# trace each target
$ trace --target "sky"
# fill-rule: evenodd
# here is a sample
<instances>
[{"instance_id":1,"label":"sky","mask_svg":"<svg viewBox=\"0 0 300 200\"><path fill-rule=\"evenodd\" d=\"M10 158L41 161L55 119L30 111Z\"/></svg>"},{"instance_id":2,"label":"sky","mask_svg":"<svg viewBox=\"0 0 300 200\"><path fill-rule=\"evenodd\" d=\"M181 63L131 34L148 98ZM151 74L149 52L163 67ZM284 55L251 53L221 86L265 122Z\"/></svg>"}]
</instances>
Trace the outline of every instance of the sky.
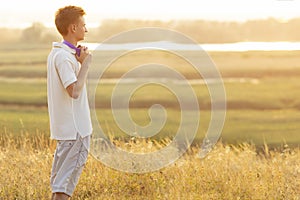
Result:
<instances>
[{"instance_id":1,"label":"sky","mask_svg":"<svg viewBox=\"0 0 300 200\"><path fill-rule=\"evenodd\" d=\"M1 4L0 11L0 27L28 27L34 22L39 22L49 27L54 27L54 14L58 8L68 5L75 5L83 7L87 14L85 17L87 25L92 26L99 26L102 20L107 19L129 18L130 19L165 20L190 19L199 19L225 21L236 21L241 22L252 19L265 19L271 17L284 21L288 20L292 18L300 17L300 0L53 0L49 1L35 0L9 0Z\"/></svg>"}]
</instances>

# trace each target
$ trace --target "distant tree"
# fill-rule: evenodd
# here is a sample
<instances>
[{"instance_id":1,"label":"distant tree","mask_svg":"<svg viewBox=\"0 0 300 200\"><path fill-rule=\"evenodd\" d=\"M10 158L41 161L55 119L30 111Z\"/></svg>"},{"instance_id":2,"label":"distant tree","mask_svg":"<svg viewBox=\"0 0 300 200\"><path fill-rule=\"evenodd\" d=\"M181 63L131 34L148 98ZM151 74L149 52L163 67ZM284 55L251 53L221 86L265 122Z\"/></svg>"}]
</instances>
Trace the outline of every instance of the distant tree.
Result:
<instances>
[{"instance_id":1,"label":"distant tree","mask_svg":"<svg viewBox=\"0 0 300 200\"><path fill-rule=\"evenodd\" d=\"M210 21L198 19L194 20L173 20L169 21L149 20L114 19L109 19L102 21L101 26L89 30L86 42L100 42L122 32L137 28L146 27L160 27L175 30L184 34L200 43L221 43L245 41L300 41L300 18L296 18L285 22L272 18L251 20L244 22L234 22ZM59 40L60 37L54 28L48 28L39 23L33 23L30 27L23 29L20 37L20 31L18 36L22 42L35 43L47 43ZM133 37L136 42L149 40L149 36L140 36ZM154 34L152 38L156 38ZM3 33L8 32L3 30Z\"/></svg>"},{"instance_id":2,"label":"distant tree","mask_svg":"<svg viewBox=\"0 0 300 200\"><path fill-rule=\"evenodd\" d=\"M22 33L22 30L21 29L13 28L0 28L0 42L1 44L8 43L13 43L18 42Z\"/></svg>"},{"instance_id":3,"label":"distant tree","mask_svg":"<svg viewBox=\"0 0 300 200\"><path fill-rule=\"evenodd\" d=\"M54 29L49 28L45 27L42 23L34 22L30 27L26 28L23 30L20 38L21 42L26 43L47 43L55 41L59 39L59 37L58 33L55 32Z\"/></svg>"},{"instance_id":4,"label":"distant tree","mask_svg":"<svg viewBox=\"0 0 300 200\"><path fill-rule=\"evenodd\" d=\"M40 23L33 23L32 26L27 28L23 30L21 38L22 43L23 42L30 42L28 43L35 42L40 42L42 37L43 32L45 29L45 27Z\"/></svg>"},{"instance_id":5,"label":"distant tree","mask_svg":"<svg viewBox=\"0 0 300 200\"><path fill-rule=\"evenodd\" d=\"M61 37L57 34L54 34L56 33L52 30L48 29L45 31L44 31L40 39L40 42L43 43L50 43L54 41L58 41L60 38Z\"/></svg>"},{"instance_id":6,"label":"distant tree","mask_svg":"<svg viewBox=\"0 0 300 200\"><path fill-rule=\"evenodd\" d=\"M296 18L289 20L286 24L285 32L286 30L286 32L289 36L289 40L294 41L300 41L300 18Z\"/></svg>"}]
</instances>

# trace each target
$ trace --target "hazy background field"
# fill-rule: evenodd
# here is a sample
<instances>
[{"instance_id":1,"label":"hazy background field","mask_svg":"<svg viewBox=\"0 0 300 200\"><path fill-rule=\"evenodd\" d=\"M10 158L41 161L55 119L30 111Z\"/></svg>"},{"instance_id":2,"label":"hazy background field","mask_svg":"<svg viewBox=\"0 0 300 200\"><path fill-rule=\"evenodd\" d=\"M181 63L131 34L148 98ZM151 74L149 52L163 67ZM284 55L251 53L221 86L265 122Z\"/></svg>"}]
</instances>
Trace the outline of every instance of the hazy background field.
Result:
<instances>
[{"instance_id":1,"label":"hazy background field","mask_svg":"<svg viewBox=\"0 0 300 200\"><path fill-rule=\"evenodd\" d=\"M208 52L221 74L225 85L227 100L227 114L224 128L221 138L222 142L232 144L243 142L253 143L259 146L265 142L272 147L280 147L285 144L296 147L300 144L299 130L299 116L300 100L297 90L300 86L298 79L300 75L300 62L299 51L276 51L272 52L258 51L250 52ZM1 126L3 131L17 135L27 130L31 134L42 133L49 137L49 126L46 96L46 59L49 49L41 45L37 47L20 46L9 49L2 46L0 70L1 74L0 82ZM122 135L113 121L110 109L111 94L115 84L107 81L119 78L132 67L152 59L173 67L178 70L190 80L200 79L201 77L191 67L172 58L167 53L154 51L149 57L149 52L143 52L136 55L124 57L115 62L103 76L106 82L98 86L96 94L97 101L96 106L100 111L107 113L98 117L101 123L109 123L104 126L110 128L110 132L117 137ZM147 110L152 104L161 102L175 112L179 109L175 98L169 93L158 87L150 86L136 93L131 102L133 118L143 124L147 124L147 112L136 114L141 110ZM199 145L207 129L210 118L210 97L205 84L195 84L193 87L198 98L201 111L201 123L195 143ZM176 130L174 126L179 117L174 117L173 122L167 123L164 132L160 136L172 136ZM105 52L103 57L111 52Z\"/></svg>"},{"instance_id":2,"label":"hazy background field","mask_svg":"<svg viewBox=\"0 0 300 200\"><path fill-rule=\"evenodd\" d=\"M165 106L168 112L168 119L163 129L156 135L148 139L129 136L120 130L114 120L111 110L111 94L118 79L134 66L153 61L167 65L177 70L191 82L199 102L200 110L200 122L196 137L187 152L176 162L158 171L142 174L131 174L112 169L90 156L74 195L74 199L289 199L300 200L300 174L300 136L299 132L300 128L300 47L296 50L274 51L242 51L238 48L234 51L211 51L207 52L220 72L225 86L227 102L226 119L220 139L211 153L204 159L199 159L198 154L200 145L208 127L211 115L210 108L211 104L208 90L201 77L190 65L172 54L162 51L144 51L132 52L114 62L104 74L96 93L96 110L99 121L106 135L118 146L129 151L144 153L162 148L169 144L176 133L178 127L180 112L176 99L173 94L162 88L152 85L141 88L132 96L130 103L130 113L133 120L140 125L149 124L148 108L157 102ZM50 195L49 178L55 143L50 139L46 89L46 61L52 42L61 40L56 30L37 19L25 27L0 27L0 186L0 199L48 199ZM300 17L287 19L271 17L239 21L239 13L233 21L195 19L152 20L121 18L108 18L101 21L100 25L90 27L85 43L98 43L119 32L141 27L158 27L171 29L187 35L200 44L221 44L239 42L276 42L281 41L300 42ZM108 51L101 54L100 61L109 57L112 52ZM189 56L198 57L198 52L188 51ZM131 84L124 86L124 95ZM136 42L144 41L144 38L137 37ZM217 12L218 17L223 13Z\"/></svg>"}]
</instances>

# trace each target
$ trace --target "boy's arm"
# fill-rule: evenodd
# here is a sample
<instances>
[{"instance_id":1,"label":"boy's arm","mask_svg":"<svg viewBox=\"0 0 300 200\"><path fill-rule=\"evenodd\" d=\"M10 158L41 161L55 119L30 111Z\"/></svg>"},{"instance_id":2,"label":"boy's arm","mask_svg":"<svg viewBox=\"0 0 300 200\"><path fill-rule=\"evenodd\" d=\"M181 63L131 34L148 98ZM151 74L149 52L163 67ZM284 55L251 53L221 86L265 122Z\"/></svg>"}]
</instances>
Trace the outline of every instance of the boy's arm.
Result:
<instances>
[{"instance_id":1,"label":"boy's arm","mask_svg":"<svg viewBox=\"0 0 300 200\"><path fill-rule=\"evenodd\" d=\"M70 97L77 99L79 96L86 81L89 66L91 62L92 57L86 47L82 47L81 50L80 56L77 56L76 54L76 59L81 63L81 67L79 72L78 74L77 81L73 83L70 84L66 89Z\"/></svg>"}]
</instances>

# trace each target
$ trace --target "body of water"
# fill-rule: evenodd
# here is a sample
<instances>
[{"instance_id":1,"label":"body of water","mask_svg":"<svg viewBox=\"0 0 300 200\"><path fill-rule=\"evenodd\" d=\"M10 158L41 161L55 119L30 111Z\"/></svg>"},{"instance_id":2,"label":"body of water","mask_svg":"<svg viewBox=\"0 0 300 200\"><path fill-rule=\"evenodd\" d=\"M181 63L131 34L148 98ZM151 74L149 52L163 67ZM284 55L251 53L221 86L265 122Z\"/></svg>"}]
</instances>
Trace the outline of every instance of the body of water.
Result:
<instances>
[{"instance_id":1,"label":"body of water","mask_svg":"<svg viewBox=\"0 0 300 200\"><path fill-rule=\"evenodd\" d=\"M132 50L148 48L160 49L169 50L189 50L193 51L197 50L202 49L206 51L231 51L235 52L252 51L295 51L300 50L300 42L241 42L233 43L211 44L197 44L199 45L191 44L185 44L175 43L167 41L160 41L156 42L132 43L113 44L87 43L82 44L88 46L92 50Z\"/></svg>"}]
</instances>

